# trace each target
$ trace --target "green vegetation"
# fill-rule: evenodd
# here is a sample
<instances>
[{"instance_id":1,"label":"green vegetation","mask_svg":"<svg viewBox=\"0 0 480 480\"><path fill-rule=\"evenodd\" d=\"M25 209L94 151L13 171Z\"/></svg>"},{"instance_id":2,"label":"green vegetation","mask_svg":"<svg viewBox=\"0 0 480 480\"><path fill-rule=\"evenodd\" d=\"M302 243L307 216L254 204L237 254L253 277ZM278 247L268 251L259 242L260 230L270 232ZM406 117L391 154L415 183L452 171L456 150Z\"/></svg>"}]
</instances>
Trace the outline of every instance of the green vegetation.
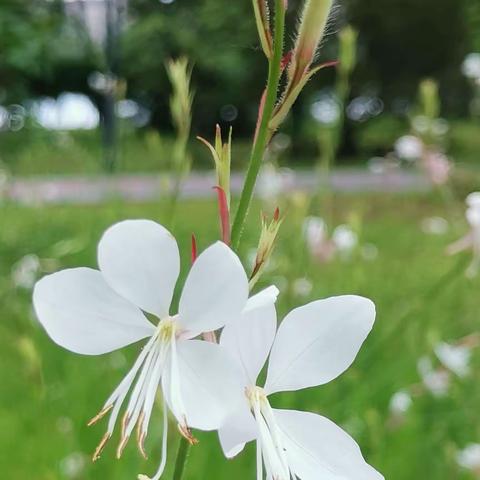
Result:
<instances>
[{"instance_id":1,"label":"green vegetation","mask_svg":"<svg viewBox=\"0 0 480 480\"><path fill-rule=\"evenodd\" d=\"M409 480L413 478L466 479L470 477L456 466L455 450L479 439L478 407L480 398L480 351L473 353L472 375L462 380L454 378L448 395L440 400L426 394L416 398L402 425L395 425L389 417L388 404L393 393L420 381L416 369L419 356L432 354L433 345L440 340L456 340L478 329L478 291L480 279L467 280L463 273L468 257L445 257L444 247L467 229L460 214L445 236L427 235L419 229L423 217L441 214L444 205L432 196L339 196L335 202L335 224L347 221L353 213L364 218L360 243L373 243L378 249L378 259L367 261L357 254L349 261L336 261L327 265L314 264L307 256L301 238L301 213L292 205L282 228L274 257L275 268L264 276L258 289L271 282L278 284L282 292L278 306L279 318L292 308L316 298L347 293L367 295L376 302L378 311L377 323L353 367L345 374L327 386L298 393L282 394L273 398L273 405L310 410L329 416L353 434L370 462L390 480ZM4 478L46 480L80 479L84 480L105 479L134 480L137 474L155 471L160 449L160 415L158 411L147 445L151 460L142 461L132 440L120 462L114 459L115 437L97 464L92 465L88 458L103 434L102 424L88 429L86 424L121 379L139 348L137 344L122 352L99 357L82 357L63 350L52 343L32 315L30 292L14 287L10 276L12 265L26 254L35 253L41 258L43 272L76 266L95 266L96 244L103 230L115 221L131 217L146 217L162 221L167 213L162 204L134 205L114 203L97 207L67 206L28 208L7 204L1 207L0 250L0 376L3 380L0 395L0 470ZM186 480L207 479L213 480L254 478L254 448L250 445L244 454L232 461L223 460L215 434L198 434L201 445L191 450ZM183 275L187 272L190 250L190 233L196 232L200 250L218 238L216 207L212 202L180 202L174 230L183 256ZM247 225L242 254L245 265L248 251L258 241L259 209L256 205ZM304 298L297 296L291 288L293 280L305 277L313 283L313 291ZM165 478L170 478L178 439L175 428L171 428L169 465Z\"/></svg>"}]
</instances>

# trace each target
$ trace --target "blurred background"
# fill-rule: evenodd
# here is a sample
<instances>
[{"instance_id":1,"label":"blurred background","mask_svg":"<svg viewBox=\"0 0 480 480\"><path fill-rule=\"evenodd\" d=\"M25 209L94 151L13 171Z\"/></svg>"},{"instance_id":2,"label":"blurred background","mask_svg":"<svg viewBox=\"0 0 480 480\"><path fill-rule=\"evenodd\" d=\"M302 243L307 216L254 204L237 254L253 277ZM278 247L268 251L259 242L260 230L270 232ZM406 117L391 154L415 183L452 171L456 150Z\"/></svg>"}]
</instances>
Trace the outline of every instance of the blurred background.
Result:
<instances>
[{"instance_id":1,"label":"blurred background","mask_svg":"<svg viewBox=\"0 0 480 480\"><path fill-rule=\"evenodd\" d=\"M213 124L232 125L240 154L233 158L241 166L248 148L242 150L242 141L248 142L256 120L258 98L265 80L265 63L258 46L248 0L227 6L216 0L195 1L183 0L104 0L5 0L0 7L1 36L0 79L0 120L1 162L14 174L94 172L108 167L121 171L144 171L165 168L172 130L169 112L169 84L165 69L166 58L186 55L194 66L193 79L195 102L192 132L196 135L211 136ZM451 150L461 156L461 162L475 162L480 140L470 118L479 111L478 100L472 112L473 84L462 72L462 64L469 53L480 51L480 8L475 0L426 0L422 2L385 0L380 5L372 1L345 0L338 5L319 59L324 62L338 57L338 44L336 32L349 22L358 32L358 64L352 76L347 108L347 120L339 162L343 164L364 164L370 157L387 154L396 139L408 129L408 112L416 101L419 81L431 76L438 81L442 100L442 117L449 119ZM335 70L329 69L310 83L282 131L287 135L289 154L285 164L310 165L317 154L311 106L331 90ZM104 142L117 146L115 165L102 165L101 134ZM193 140L197 167L208 165L207 154ZM289 25L293 30L300 2L291 0L289 10ZM36 147L36 156L31 156L32 146Z\"/></svg>"},{"instance_id":2,"label":"blurred background","mask_svg":"<svg viewBox=\"0 0 480 480\"><path fill-rule=\"evenodd\" d=\"M369 296L378 305L378 322L352 369L330 385L296 394L277 395L273 406L312 410L335 420L357 439L367 459L390 480L480 478L480 379L479 248L447 256L447 247L473 229L465 215L465 196L480 188L480 7L478 0L344 0L338 2L317 62L353 58L350 69L326 68L310 81L278 134L272 139L240 253L246 266L252 263L260 227L260 211L269 213L278 205L287 213L273 257L259 287L274 283L282 290L278 309L280 318L293 307L324 296L353 293ZM94 249L103 231L117 220L146 216L171 227L184 254L183 277L187 274L190 236L195 231L201 250L218 238L212 159L196 136L213 139L215 124L233 129L232 184L235 193L247 164L266 69L249 0L3 0L0 4L0 412L0 471L6 479L65 480L134 479L138 473L153 472L159 457L161 414L157 413L147 446L152 460L142 461L131 444L120 462L114 459L114 445L109 445L99 463L92 464L89 457L103 434L102 428L85 426L126 372L139 346L98 358L85 358L63 351L48 339L33 316L30 293L37 278L62 268L96 264ZM200 445L192 450L186 479L252 479L256 471L253 445L234 461L223 460L215 434L199 434ZM193 94L192 115L184 149L185 167L178 168L179 127L172 112L172 82L166 67L171 58L188 57ZM289 0L287 40L292 43L301 0ZM171 202L172 180L182 180L175 216ZM170 463L178 440L172 428Z\"/></svg>"}]
</instances>

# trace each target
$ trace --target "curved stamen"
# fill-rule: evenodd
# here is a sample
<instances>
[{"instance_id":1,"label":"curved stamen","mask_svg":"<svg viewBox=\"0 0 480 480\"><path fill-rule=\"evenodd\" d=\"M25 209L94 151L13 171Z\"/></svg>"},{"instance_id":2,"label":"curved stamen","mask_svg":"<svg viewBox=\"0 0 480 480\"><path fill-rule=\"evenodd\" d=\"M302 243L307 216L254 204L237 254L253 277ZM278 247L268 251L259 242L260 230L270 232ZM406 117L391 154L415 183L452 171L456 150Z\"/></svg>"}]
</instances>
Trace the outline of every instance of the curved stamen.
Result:
<instances>
[{"instance_id":1,"label":"curved stamen","mask_svg":"<svg viewBox=\"0 0 480 480\"><path fill-rule=\"evenodd\" d=\"M168 431L168 427L167 406L165 400L163 402L163 426L162 447L161 460L159 468L153 478L151 478L143 474L138 475L138 480L159 480L163 473L165 469L167 458L167 447Z\"/></svg>"}]
</instances>

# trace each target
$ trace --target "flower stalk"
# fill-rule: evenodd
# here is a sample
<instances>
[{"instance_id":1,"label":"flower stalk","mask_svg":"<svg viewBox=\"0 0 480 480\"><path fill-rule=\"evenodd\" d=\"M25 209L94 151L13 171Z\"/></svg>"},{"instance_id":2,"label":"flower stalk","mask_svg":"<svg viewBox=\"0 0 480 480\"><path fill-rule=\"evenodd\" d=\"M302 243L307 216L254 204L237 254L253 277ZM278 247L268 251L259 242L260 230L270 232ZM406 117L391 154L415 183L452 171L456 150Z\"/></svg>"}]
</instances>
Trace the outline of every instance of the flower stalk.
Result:
<instances>
[{"instance_id":1,"label":"flower stalk","mask_svg":"<svg viewBox=\"0 0 480 480\"><path fill-rule=\"evenodd\" d=\"M175 468L173 476L173 480L182 480L185 470L186 463L187 461L188 455L191 445L186 438L182 436L180 442L175 463Z\"/></svg>"},{"instance_id":2,"label":"flower stalk","mask_svg":"<svg viewBox=\"0 0 480 480\"><path fill-rule=\"evenodd\" d=\"M284 0L275 0L275 18L274 23L275 25L273 47L273 54L269 61L269 70L264 104L259 114L259 122L257 132L251 154L248 168L239 204L232 229L232 245L234 250L238 249L242 232L252 198L254 188L266 147L269 140L269 124L275 107L281 74L281 67L283 52L286 6Z\"/></svg>"}]
</instances>

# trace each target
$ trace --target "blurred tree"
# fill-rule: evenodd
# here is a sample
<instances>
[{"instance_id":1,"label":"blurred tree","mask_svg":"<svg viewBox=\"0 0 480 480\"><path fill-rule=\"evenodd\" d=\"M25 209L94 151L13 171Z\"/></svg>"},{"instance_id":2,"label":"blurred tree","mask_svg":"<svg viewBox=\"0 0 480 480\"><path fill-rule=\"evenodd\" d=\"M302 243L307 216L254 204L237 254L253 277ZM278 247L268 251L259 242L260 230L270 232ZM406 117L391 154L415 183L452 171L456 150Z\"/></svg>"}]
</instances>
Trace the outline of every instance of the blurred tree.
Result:
<instances>
[{"instance_id":1,"label":"blurred tree","mask_svg":"<svg viewBox=\"0 0 480 480\"><path fill-rule=\"evenodd\" d=\"M360 32L364 50L363 58L359 61L358 78L363 84L370 82L377 88L382 97L391 100L402 98L413 99L417 85L421 78L428 76L438 79L442 89L449 92L444 105L451 110L462 111L466 109L464 82L459 73L461 64L468 44L468 34L462 3L457 0L421 0L383 0L380 5L377 0L345 0L347 15L352 23ZM479 0L466 0L476 4Z\"/></svg>"},{"instance_id":2,"label":"blurred tree","mask_svg":"<svg viewBox=\"0 0 480 480\"><path fill-rule=\"evenodd\" d=\"M163 125L168 122L168 95L169 87L165 72L165 58L187 55L194 63L193 85L198 89L194 112L194 125L206 134L215 123L232 122L239 116L250 118L252 123L256 116L256 100L261 92L264 66L262 56L254 51L258 49L255 26L251 12L251 2L234 2L227 4L218 0L184 0L166 4L144 0L134 0L131 4L131 13L135 20L124 38L124 73L129 82L130 91L142 97L155 107L156 121ZM246 129L243 121L238 130Z\"/></svg>"},{"instance_id":3,"label":"blurred tree","mask_svg":"<svg viewBox=\"0 0 480 480\"><path fill-rule=\"evenodd\" d=\"M0 102L18 102L24 100L33 94L56 94L65 90L86 90L85 77L95 64L95 57L92 46L82 26L74 21L65 18L62 13L62 2L58 0L51 1L39 0L7 0L0 3Z\"/></svg>"}]
</instances>

